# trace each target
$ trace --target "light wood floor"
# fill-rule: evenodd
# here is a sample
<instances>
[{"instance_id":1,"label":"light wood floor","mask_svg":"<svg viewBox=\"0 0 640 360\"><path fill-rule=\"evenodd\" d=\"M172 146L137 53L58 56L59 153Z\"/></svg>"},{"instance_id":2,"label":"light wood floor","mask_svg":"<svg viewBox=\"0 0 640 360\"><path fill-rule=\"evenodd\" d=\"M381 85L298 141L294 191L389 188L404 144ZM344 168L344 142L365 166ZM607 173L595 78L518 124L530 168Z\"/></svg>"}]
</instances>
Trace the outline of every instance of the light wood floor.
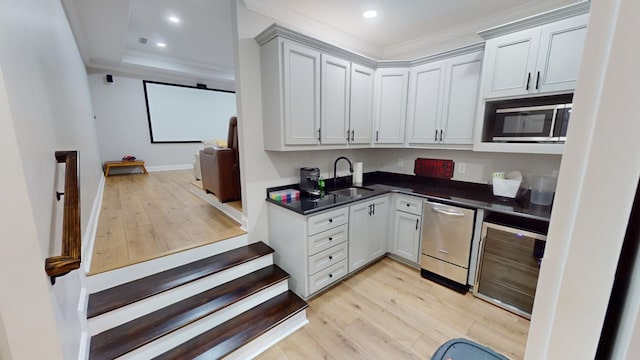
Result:
<instances>
[{"instance_id":1,"label":"light wood floor","mask_svg":"<svg viewBox=\"0 0 640 360\"><path fill-rule=\"evenodd\" d=\"M452 338L467 338L489 347L511 359L523 359L529 325L529 321L468 294L463 295L420 277L418 270L386 258L310 301L307 313L309 323L259 356L259 360L330 359L430 359L438 346Z\"/></svg>"},{"instance_id":2,"label":"light wood floor","mask_svg":"<svg viewBox=\"0 0 640 360\"><path fill-rule=\"evenodd\" d=\"M91 264L90 274L99 273L166 255L240 235L245 233L238 224L203 200L189 191L194 171L182 170L180 171L153 172L148 175L139 174L112 176L105 178L105 187Z\"/></svg>"}]
</instances>

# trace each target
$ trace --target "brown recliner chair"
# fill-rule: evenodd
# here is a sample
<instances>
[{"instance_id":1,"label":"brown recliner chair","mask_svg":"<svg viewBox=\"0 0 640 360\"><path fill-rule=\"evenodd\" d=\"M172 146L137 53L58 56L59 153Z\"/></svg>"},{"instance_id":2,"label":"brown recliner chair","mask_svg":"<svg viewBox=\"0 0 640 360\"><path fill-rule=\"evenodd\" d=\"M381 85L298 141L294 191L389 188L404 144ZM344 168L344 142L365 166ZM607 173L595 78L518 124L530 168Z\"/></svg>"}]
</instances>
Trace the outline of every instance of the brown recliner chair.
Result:
<instances>
[{"instance_id":1,"label":"brown recliner chair","mask_svg":"<svg viewBox=\"0 0 640 360\"><path fill-rule=\"evenodd\" d=\"M240 175L238 143L237 121L237 117L231 117L229 121L227 148L217 148L209 147L199 151L199 155L201 168L203 189L208 193L212 193L218 198L220 202L227 202L241 199Z\"/></svg>"}]
</instances>

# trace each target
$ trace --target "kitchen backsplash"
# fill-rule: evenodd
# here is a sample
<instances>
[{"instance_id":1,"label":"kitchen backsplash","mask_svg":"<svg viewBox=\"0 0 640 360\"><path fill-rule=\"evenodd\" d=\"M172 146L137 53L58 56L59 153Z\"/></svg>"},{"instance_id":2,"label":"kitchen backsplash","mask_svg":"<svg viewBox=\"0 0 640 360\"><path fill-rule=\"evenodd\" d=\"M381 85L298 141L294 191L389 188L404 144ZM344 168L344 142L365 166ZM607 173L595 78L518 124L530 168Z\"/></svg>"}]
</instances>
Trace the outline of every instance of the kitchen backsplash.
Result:
<instances>
[{"instance_id":1,"label":"kitchen backsplash","mask_svg":"<svg viewBox=\"0 0 640 360\"><path fill-rule=\"evenodd\" d=\"M519 170L528 182L533 176L540 175L554 176L560 167L561 155L518 154L478 152L447 150L394 149L390 150L376 149L377 154L372 158L377 162L378 170L408 174L413 174L414 160L418 157L426 157L453 160L455 164L453 180L485 184L490 183L492 172L499 171Z\"/></svg>"},{"instance_id":2,"label":"kitchen backsplash","mask_svg":"<svg viewBox=\"0 0 640 360\"><path fill-rule=\"evenodd\" d=\"M413 174L415 158L422 157L444 159L449 159L455 161L454 180L485 184L490 183L491 173L497 171L519 170L527 181L534 176L539 175L553 176L560 167L561 155L520 154L477 152L449 150L394 149L361 149L353 150L302 151L298 152L267 152L270 159L280 175L281 183L285 179L291 183L296 183L299 179L298 168L306 166L319 167L323 178L333 178L333 161L340 156L346 156L353 162L363 162L363 172L384 171L406 174ZM346 162L339 162L338 167L338 176L344 176L349 174Z\"/></svg>"}]
</instances>

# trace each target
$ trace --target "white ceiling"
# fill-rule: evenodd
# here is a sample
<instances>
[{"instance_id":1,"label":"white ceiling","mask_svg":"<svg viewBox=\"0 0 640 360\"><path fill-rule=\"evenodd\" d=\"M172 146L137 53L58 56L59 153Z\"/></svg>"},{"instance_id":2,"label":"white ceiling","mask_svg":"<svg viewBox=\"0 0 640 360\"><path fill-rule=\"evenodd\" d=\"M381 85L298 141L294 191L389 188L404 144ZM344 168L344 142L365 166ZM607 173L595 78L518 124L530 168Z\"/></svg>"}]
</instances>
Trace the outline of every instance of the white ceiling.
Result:
<instances>
[{"instance_id":1,"label":"white ceiling","mask_svg":"<svg viewBox=\"0 0 640 360\"><path fill-rule=\"evenodd\" d=\"M230 0L62 0L84 61L88 68L143 74L160 73L202 80L216 80L233 83L234 72L231 6ZM300 22L308 21L345 34L371 48L379 49L371 53L385 54L385 50L400 46L420 46L426 39L449 32L472 31L469 24L485 24L489 18L509 19L509 15L522 17L578 1L576 0L284 0L242 0L249 9L265 14L285 24L295 17ZM373 19L364 19L361 14L365 9L376 9L380 15ZM182 19L181 24L171 24L168 19L172 14ZM150 39L146 46L138 43L139 36ZM160 41L168 45L160 49L154 44Z\"/></svg>"}]
</instances>

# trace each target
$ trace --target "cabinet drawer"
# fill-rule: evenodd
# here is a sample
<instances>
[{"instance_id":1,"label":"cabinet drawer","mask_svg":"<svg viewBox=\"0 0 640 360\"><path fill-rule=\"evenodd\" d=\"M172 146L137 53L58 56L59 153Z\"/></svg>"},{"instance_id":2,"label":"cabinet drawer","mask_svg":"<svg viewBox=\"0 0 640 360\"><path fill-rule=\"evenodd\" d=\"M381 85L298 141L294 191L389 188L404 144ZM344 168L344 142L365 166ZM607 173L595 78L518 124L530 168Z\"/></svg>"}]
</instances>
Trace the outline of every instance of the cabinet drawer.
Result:
<instances>
[{"instance_id":1,"label":"cabinet drawer","mask_svg":"<svg viewBox=\"0 0 640 360\"><path fill-rule=\"evenodd\" d=\"M467 282L468 269L457 266L446 262L423 254L421 261L421 267L427 270L440 275L457 282L461 284L466 284Z\"/></svg>"},{"instance_id":2,"label":"cabinet drawer","mask_svg":"<svg viewBox=\"0 0 640 360\"><path fill-rule=\"evenodd\" d=\"M313 216L308 218L308 235L313 235L318 233L347 223L348 219L348 207L344 207L339 209Z\"/></svg>"},{"instance_id":3,"label":"cabinet drawer","mask_svg":"<svg viewBox=\"0 0 640 360\"><path fill-rule=\"evenodd\" d=\"M343 277L347 274L347 261L346 259L321 271L313 275L309 276L309 294L312 294L333 283L337 281Z\"/></svg>"},{"instance_id":4,"label":"cabinet drawer","mask_svg":"<svg viewBox=\"0 0 640 360\"><path fill-rule=\"evenodd\" d=\"M319 252L346 241L348 236L348 225L344 224L332 229L308 237L308 255L313 255Z\"/></svg>"},{"instance_id":5,"label":"cabinet drawer","mask_svg":"<svg viewBox=\"0 0 640 360\"><path fill-rule=\"evenodd\" d=\"M319 271L324 269L343 260L347 258L347 244L348 243L344 242L340 244L332 247L314 255L309 257L308 267L309 275L313 275Z\"/></svg>"},{"instance_id":6,"label":"cabinet drawer","mask_svg":"<svg viewBox=\"0 0 640 360\"><path fill-rule=\"evenodd\" d=\"M396 210L398 210L410 213L417 215L422 215L422 208L423 200L419 198L408 197L402 196L397 196L396 199L396 205L395 203Z\"/></svg>"}]
</instances>

